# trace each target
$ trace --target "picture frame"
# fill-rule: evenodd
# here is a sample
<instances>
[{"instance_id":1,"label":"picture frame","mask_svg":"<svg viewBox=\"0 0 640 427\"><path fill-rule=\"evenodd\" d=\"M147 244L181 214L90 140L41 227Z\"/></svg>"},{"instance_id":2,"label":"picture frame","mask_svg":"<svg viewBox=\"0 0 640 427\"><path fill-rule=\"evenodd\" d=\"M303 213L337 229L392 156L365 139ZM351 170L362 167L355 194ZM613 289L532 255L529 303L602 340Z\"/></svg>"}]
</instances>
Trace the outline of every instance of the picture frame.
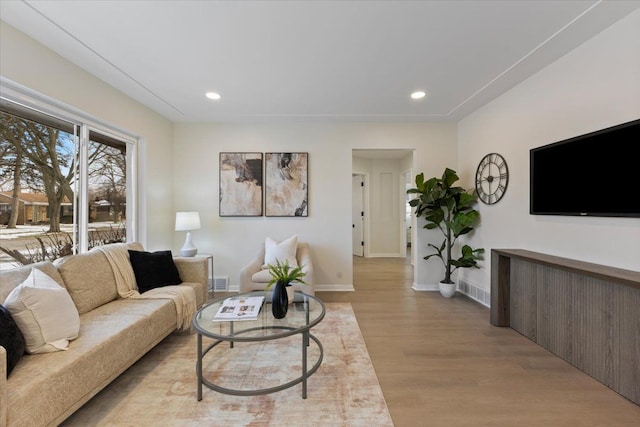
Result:
<instances>
[{"instance_id":1,"label":"picture frame","mask_svg":"<svg viewBox=\"0 0 640 427\"><path fill-rule=\"evenodd\" d=\"M220 152L219 163L219 216L224 217L263 216L263 153L255 152Z\"/></svg>"},{"instance_id":2,"label":"picture frame","mask_svg":"<svg viewBox=\"0 0 640 427\"><path fill-rule=\"evenodd\" d=\"M308 217L308 152L273 152L265 154L265 216L272 217Z\"/></svg>"}]
</instances>

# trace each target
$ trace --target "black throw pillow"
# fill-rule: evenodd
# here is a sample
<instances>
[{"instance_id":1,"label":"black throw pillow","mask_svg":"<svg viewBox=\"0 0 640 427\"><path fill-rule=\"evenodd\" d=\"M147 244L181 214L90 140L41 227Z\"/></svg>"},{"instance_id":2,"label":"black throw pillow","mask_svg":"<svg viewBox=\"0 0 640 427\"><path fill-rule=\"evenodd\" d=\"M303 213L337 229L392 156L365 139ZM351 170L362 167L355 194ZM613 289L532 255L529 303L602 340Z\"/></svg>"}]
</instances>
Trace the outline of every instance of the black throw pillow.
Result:
<instances>
[{"instance_id":1,"label":"black throw pillow","mask_svg":"<svg viewBox=\"0 0 640 427\"><path fill-rule=\"evenodd\" d=\"M137 251L129 250L129 257L135 276L139 292L142 293L155 288L164 286L175 285L182 283L178 270L173 260L171 250L151 252Z\"/></svg>"},{"instance_id":2,"label":"black throw pillow","mask_svg":"<svg viewBox=\"0 0 640 427\"><path fill-rule=\"evenodd\" d=\"M7 378L16 365L25 352L25 341L22 333L16 324L10 313L4 306L0 305L0 345L6 349L7 357L6 356L7 368Z\"/></svg>"}]
</instances>

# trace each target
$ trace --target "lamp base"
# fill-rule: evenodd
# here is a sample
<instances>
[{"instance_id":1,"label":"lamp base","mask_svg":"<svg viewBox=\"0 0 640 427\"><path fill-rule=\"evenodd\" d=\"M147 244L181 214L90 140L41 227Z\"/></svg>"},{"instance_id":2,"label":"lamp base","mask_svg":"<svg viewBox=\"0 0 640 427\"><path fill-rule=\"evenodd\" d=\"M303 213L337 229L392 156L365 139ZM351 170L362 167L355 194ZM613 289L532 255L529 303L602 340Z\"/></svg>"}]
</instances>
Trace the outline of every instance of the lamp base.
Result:
<instances>
[{"instance_id":1,"label":"lamp base","mask_svg":"<svg viewBox=\"0 0 640 427\"><path fill-rule=\"evenodd\" d=\"M180 256L185 257L194 257L197 253L197 249L193 244L191 240L191 232L187 232L186 237L186 239L184 244L180 251Z\"/></svg>"},{"instance_id":2,"label":"lamp base","mask_svg":"<svg viewBox=\"0 0 640 427\"><path fill-rule=\"evenodd\" d=\"M183 257L194 257L197 253L197 249L195 248L193 249L186 249L188 250L182 249L180 251L180 256Z\"/></svg>"}]
</instances>

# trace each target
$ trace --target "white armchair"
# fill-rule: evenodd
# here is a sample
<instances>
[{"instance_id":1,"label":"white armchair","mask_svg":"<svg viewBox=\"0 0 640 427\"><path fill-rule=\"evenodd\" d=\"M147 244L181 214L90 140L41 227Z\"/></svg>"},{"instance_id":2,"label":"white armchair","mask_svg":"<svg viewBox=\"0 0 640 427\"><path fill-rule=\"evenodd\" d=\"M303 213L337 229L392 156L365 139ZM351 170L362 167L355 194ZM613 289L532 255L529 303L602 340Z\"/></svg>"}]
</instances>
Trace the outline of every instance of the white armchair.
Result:
<instances>
[{"instance_id":1,"label":"white armchair","mask_svg":"<svg viewBox=\"0 0 640 427\"><path fill-rule=\"evenodd\" d=\"M243 268L240 273L239 287L240 293L256 290L264 290L271 278L268 269L261 269L264 264L265 254L264 244L262 248L251 261L248 265ZM306 273L304 279L308 286L299 283L293 282L292 286L297 290L311 295L315 295L313 273L313 266L310 254L310 249L308 244L303 242L298 242L296 250L296 258L299 265L303 266L303 271Z\"/></svg>"}]
</instances>

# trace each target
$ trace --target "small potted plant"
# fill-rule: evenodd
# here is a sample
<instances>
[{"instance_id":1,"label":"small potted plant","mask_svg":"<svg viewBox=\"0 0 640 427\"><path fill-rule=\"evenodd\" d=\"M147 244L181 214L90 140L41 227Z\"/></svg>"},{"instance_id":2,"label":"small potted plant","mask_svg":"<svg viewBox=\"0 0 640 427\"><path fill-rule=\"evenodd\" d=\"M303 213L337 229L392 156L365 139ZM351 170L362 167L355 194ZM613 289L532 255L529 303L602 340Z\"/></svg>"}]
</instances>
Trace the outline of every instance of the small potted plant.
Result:
<instances>
[{"instance_id":1,"label":"small potted plant","mask_svg":"<svg viewBox=\"0 0 640 427\"><path fill-rule=\"evenodd\" d=\"M416 188L408 189L407 193L419 194L419 197L410 201L410 205L415 208L416 217L424 216L426 222L425 229L439 229L445 238L440 245L428 244L435 252L423 258L427 260L432 257L437 257L442 261L445 268L445 275L439 285L441 294L446 297L452 297L455 293L455 284L451 277L453 272L459 268L479 268L478 263L484 250L483 248L473 249L468 245L462 246L460 257L454 259L453 252L454 244L459 236L466 234L473 230L473 226L479 218L479 212L471 207L476 201L476 195L460 187L452 185L459 179L454 170L446 168L441 178L434 177L425 181L422 173L415 177Z\"/></svg>"},{"instance_id":2,"label":"small potted plant","mask_svg":"<svg viewBox=\"0 0 640 427\"><path fill-rule=\"evenodd\" d=\"M296 282L307 285L303 278L306 274L303 270L304 266L297 265L294 267L290 266L287 259L283 264L276 258L276 265L268 264L267 266L272 278L267 285L267 289L275 284L272 301L272 310L274 317L279 319L285 317L288 310L289 301L293 302L294 292L291 282Z\"/></svg>"}]
</instances>

